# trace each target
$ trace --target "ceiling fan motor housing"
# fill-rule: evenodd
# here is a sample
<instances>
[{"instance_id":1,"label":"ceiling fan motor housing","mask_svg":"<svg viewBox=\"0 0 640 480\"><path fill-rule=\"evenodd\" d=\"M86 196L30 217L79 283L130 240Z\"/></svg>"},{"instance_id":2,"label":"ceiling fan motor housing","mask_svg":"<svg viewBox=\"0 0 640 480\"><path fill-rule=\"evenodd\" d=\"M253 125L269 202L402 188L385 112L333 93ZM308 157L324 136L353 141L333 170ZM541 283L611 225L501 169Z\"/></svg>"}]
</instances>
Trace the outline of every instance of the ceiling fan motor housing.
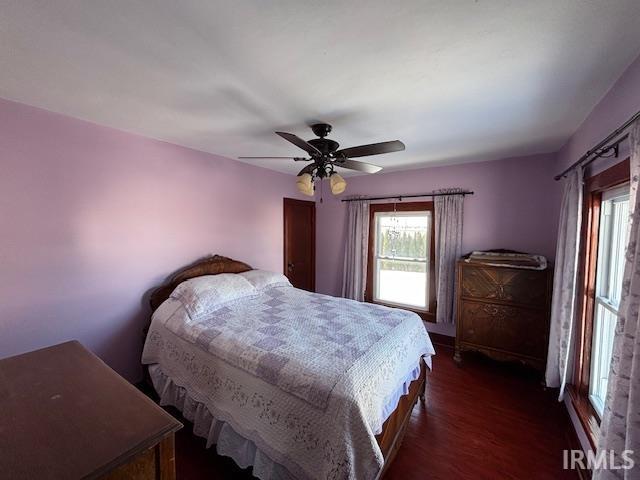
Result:
<instances>
[{"instance_id":1,"label":"ceiling fan motor housing","mask_svg":"<svg viewBox=\"0 0 640 480\"><path fill-rule=\"evenodd\" d=\"M312 145L320 151L324 155L322 156L329 155L335 151L339 148L339 143L333 140L325 138L332 130L332 126L328 124L324 123L320 123L310 126L316 136L320 137L318 138L312 139L307 142Z\"/></svg>"},{"instance_id":2,"label":"ceiling fan motor housing","mask_svg":"<svg viewBox=\"0 0 640 480\"><path fill-rule=\"evenodd\" d=\"M324 123L319 123L311 125L311 128L314 134L318 137L323 138L327 136L332 130L332 126L330 124Z\"/></svg>"},{"instance_id":3,"label":"ceiling fan motor housing","mask_svg":"<svg viewBox=\"0 0 640 480\"><path fill-rule=\"evenodd\" d=\"M320 151L324 155L328 155L337 150L339 146L339 143L333 140L328 139L324 138L317 138L315 139L308 140L308 143L312 145Z\"/></svg>"}]
</instances>

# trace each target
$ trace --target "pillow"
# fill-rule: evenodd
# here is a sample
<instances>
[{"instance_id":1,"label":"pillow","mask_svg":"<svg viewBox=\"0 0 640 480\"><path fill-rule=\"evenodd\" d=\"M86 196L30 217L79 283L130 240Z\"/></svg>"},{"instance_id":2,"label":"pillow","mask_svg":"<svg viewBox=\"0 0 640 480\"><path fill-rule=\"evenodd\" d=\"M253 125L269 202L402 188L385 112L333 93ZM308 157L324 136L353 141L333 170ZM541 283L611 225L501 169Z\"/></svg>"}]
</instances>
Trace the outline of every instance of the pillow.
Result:
<instances>
[{"instance_id":1,"label":"pillow","mask_svg":"<svg viewBox=\"0 0 640 480\"><path fill-rule=\"evenodd\" d=\"M216 309L223 304L243 297L256 294L257 292L253 285L244 278L236 274L219 274L196 277L183 282L172 292L171 297L181 302L192 320L207 314Z\"/></svg>"},{"instance_id":2,"label":"pillow","mask_svg":"<svg viewBox=\"0 0 640 480\"><path fill-rule=\"evenodd\" d=\"M282 274L263 270L251 270L249 271L238 274L244 278L258 290L261 290L269 287L282 286L291 286L291 284L287 278L287 277Z\"/></svg>"}]
</instances>

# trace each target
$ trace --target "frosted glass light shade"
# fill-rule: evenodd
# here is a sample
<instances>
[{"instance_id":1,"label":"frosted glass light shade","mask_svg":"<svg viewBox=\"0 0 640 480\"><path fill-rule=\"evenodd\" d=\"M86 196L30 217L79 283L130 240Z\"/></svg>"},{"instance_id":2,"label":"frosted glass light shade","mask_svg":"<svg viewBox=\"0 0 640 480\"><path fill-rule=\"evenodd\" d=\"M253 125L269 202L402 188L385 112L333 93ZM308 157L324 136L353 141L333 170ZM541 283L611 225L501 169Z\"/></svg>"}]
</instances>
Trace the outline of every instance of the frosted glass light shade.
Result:
<instances>
[{"instance_id":1,"label":"frosted glass light shade","mask_svg":"<svg viewBox=\"0 0 640 480\"><path fill-rule=\"evenodd\" d=\"M299 191L304 194L308 196L314 196L314 187L313 180L311 174L306 173L297 177L296 185Z\"/></svg>"},{"instance_id":2,"label":"frosted glass light shade","mask_svg":"<svg viewBox=\"0 0 640 480\"><path fill-rule=\"evenodd\" d=\"M333 173L330 177L330 185L332 193L336 195L340 194L345 191L347 184L343 177L336 173Z\"/></svg>"}]
</instances>

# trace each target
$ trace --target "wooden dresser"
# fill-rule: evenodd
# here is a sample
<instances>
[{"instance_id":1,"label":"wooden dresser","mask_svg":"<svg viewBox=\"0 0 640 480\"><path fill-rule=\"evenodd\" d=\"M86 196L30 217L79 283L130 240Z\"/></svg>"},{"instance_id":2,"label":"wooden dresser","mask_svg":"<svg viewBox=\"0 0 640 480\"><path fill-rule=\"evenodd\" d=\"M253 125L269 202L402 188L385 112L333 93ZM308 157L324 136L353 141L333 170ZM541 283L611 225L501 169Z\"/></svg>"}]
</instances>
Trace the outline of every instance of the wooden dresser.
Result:
<instances>
[{"instance_id":1,"label":"wooden dresser","mask_svg":"<svg viewBox=\"0 0 640 480\"><path fill-rule=\"evenodd\" d=\"M544 372L548 344L551 284L551 269L533 270L490 266L477 263L470 263L460 260L457 265L457 304L455 360L460 363L462 351L478 351L498 360L520 361Z\"/></svg>"},{"instance_id":2,"label":"wooden dresser","mask_svg":"<svg viewBox=\"0 0 640 480\"><path fill-rule=\"evenodd\" d=\"M0 360L0 477L14 480L27 479L78 479L97 478L110 480L137 479L143 480L154 479L175 480L174 434L182 425L76 341L72 341L24 354Z\"/></svg>"}]
</instances>

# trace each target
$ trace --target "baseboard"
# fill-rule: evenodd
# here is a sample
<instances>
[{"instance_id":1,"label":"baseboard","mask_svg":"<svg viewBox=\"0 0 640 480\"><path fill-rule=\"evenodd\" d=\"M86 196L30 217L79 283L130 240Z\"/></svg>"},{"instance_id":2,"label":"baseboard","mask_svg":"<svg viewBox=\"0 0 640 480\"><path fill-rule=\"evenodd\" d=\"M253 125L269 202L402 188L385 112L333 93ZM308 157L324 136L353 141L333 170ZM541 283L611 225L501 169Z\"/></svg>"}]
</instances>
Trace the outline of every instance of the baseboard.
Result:
<instances>
[{"instance_id":1,"label":"baseboard","mask_svg":"<svg viewBox=\"0 0 640 480\"><path fill-rule=\"evenodd\" d=\"M565 435L570 450L580 450L585 453L577 433L573 422L570 414L565 403L566 418L566 422ZM575 471L576 471L580 479L581 480L590 480L592 477L592 471L588 468L582 468L578 467Z\"/></svg>"},{"instance_id":2,"label":"baseboard","mask_svg":"<svg viewBox=\"0 0 640 480\"><path fill-rule=\"evenodd\" d=\"M429 336L434 344L451 347L455 347L455 337L439 334L437 333L429 332Z\"/></svg>"}]
</instances>

